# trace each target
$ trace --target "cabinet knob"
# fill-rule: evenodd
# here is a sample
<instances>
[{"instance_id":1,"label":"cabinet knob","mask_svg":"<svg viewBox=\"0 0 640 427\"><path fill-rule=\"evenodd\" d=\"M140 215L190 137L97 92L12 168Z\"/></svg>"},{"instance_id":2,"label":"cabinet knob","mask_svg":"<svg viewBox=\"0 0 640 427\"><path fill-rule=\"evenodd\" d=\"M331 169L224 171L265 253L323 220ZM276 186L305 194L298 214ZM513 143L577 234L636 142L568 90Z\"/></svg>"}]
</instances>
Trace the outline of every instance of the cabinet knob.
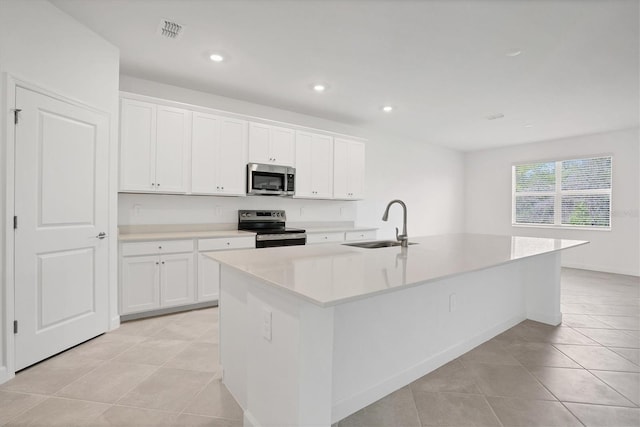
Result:
<instances>
[{"instance_id":1,"label":"cabinet knob","mask_svg":"<svg viewBox=\"0 0 640 427\"><path fill-rule=\"evenodd\" d=\"M224 187L222 185L221 189L224 190Z\"/></svg>"},{"instance_id":2,"label":"cabinet knob","mask_svg":"<svg viewBox=\"0 0 640 427\"><path fill-rule=\"evenodd\" d=\"M158 249L162 249L162 246L158 246Z\"/></svg>"},{"instance_id":3,"label":"cabinet knob","mask_svg":"<svg viewBox=\"0 0 640 427\"><path fill-rule=\"evenodd\" d=\"M155 186L155 183L151 183L151 186Z\"/></svg>"},{"instance_id":4,"label":"cabinet knob","mask_svg":"<svg viewBox=\"0 0 640 427\"><path fill-rule=\"evenodd\" d=\"M159 262L155 262L156 265L159 265Z\"/></svg>"},{"instance_id":5,"label":"cabinet knob","mask_svg":"<svg viewBox=\"0 0 640 427\"><path fill-rule=\"evenodd\" d=\"M163 261L160 263L165 264L165 262Z\"/></svg>"},{"instance_id":6,"label":"cabinet knob","mask_svg":"<svg viewBox=\"0 0 640 427\"><path fill-rule=\"evenodd\" d=\"M160 185L161 184L157 183L156 186L159 187Z\"/></svg>"},{"instance_id":7,"label":"cabinet knob","mask_svg":"<svg viewBox=\"0 0 640 427\"><path fill-rule=\"evenodd\" d=\"M229 246L230 244L230 242L226 242L226 245Z\"/></svg>"}]
</instances>

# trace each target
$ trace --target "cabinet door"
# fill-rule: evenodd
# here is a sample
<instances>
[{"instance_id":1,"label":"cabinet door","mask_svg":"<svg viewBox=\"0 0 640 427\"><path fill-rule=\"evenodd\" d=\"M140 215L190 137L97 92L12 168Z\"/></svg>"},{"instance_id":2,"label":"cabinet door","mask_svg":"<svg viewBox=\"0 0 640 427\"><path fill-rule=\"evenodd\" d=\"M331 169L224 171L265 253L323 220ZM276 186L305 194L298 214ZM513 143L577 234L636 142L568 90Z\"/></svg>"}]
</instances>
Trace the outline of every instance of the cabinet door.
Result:
<instances>
[{"instance_id":1,"label":"cabinet door","mask_svg":"<svg viewBox=\"0 0 640 427\"><path fill-rule=\"evenodd\" d=\"M348 181L349 185L348 196L353 199L362 199L364 196L365 161L365 146L363 143L355 142L350 142L348 148Z\"/></svg>"},{"instance_id":2,"label":"cabinet door","mask_svg":"<svg viewBox=\"0 0 640 427\"><path fill-rule=\"evenodd\" d=\"M246 191L247 137L247 122L242 120L238 120L226 118L221 118L221 129L218 154L216 165L218 172L217 184L219 193L229 195L245 195Z\"/></svg>"},{"instance_id":3,"label":"cabinet door","mask_svg":"<svg viewBox=\"0 0 640 427\"><path fill-rule=\"evenodd\" d=\"M159 289L159 256L137 256L135 257L123 257L121 262L122 270L122 278L120 286L121 300L121 314L125 314L151 310L156 309L160 307Z\"/></svg>"},{"instance_id":4,"label":"cabinet door","mask_svg":"<svg viewBox=\"0 0 640 427\"><path fill-rule=\"evenodd\" d=\"M146 192L155 191L155 165L156 117L156 105L144 102L125 99L121 101L120 136L120 191L141 191Z\"/></svg>"},{"instance_id":5,"label":"cabinet door","mask_svg":"<svg viewBox=\"0 0 640 427\"><path fill-rule=\"evenodd\" d=\"M189 158L190 128L188 111L171 107L157 106L156 165L156 192L185 193L187 189Z\"/></svg>"},{"instance_id":6,"label":"cabinet door","mask_svg":"<svg viewBox=\"0 0 640 427\"><path fill-rule=\"evenodd\" d=\"M312 185L314 193L314 197L326 199L332 197L333 185L333 142L331 137L320 135L313 135L311 154L312 176Z\"/></svg>"},{"instance_id":7,"label":"cabinet door","mask_svg":"<svg viewBox=\"0 0 640 427\"><path fill-rule=\"evenodd\" d=\"M202 254L198 254L198 283L197 302L216 300L220 297L219 296L220 266L218 262Z\"/></svg>"},{"instance_id":8,"label":"cabinet door","mask_svg":"<svg viewBox=\"0 0 640 427\"><path fill-rule=\"evenodd\" d=\"M218 160L218 146L220 142L220 134L221 118L207 114L194 112L192 118L192 150L191 173L191 192L195 194L213 194L217 193L216 187L217 183L217 177L215 165Z\"/></svg>"},{"instance_id":9,"label":"cabinet door","mask_svg":"<svg viewBox=\"0 0 640 427\"><path fill-rule=\"evenodd\" d=\"M295 165L296 170L295 181L295 197L305 197L310 198L314 196L312 185L312 170L313 166L312 149L312 134L298 131L296 132Z\"/></svg>"},{"instance_id":10,"label":"cabinet door","mask_svg":"<svg viewBox=\"0 0 640 427\"><path fill-rule=\"evenodd\" d=\"M168 307L178 305L188 304L194 302L194 290L195 286L194 275L194 256L192 252L185 254L178 254L164 255L160 257L160 279L161 307Z\"/></svg>"},{"instance_id":11,"label":"cabinet door","mask_svg":"<svg viewBox=\"0 0 640 427\"><path fill-rule=\"evenodd\" d=\"M271 138L270 153L271 163L278 165L293 166L295 159L295 134L293 130L285 128L275 127L271 127Z\"/></svg>"},{"instance_id":12,"label":"cabinet door","mask_svg":"<svg viewBox=\"0 0 640 427\"><path fill-rule=\"evenodd\" d=\"M333 197L339 199L348 199L349 187L348 182L349 178L348 169L348 151L349 141L335 138L334 143L334 150L333 193Z\"/></svg>"},{"instance_id":13,"label":"cabinet door","mask_svg":"<svg viewBox=\"0 0 640 427\"><path fill-rule=\"evenodd\" d=\"M249 162L256 163L269 164L273 163L270 153L271 128L270 126L257 123L249 123Z\"/></svg>"}]
</instances>

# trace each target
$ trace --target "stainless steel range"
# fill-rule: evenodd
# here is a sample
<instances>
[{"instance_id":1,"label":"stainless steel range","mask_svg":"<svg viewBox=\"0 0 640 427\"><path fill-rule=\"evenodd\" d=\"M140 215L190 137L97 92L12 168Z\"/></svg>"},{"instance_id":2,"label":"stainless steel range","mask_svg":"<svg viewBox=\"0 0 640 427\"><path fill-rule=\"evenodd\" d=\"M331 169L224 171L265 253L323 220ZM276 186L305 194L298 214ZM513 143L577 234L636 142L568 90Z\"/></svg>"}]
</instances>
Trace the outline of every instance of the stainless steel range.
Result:
<instances>
[{"instance_id":1,"label":"stainless steel range","mask_svg":"<svg viewBox=\"0 0 640 427\"><path fill-rule=\"evenodd\" d=\"M283 246L306 245L306 230L300 229L286 228L285 224L286 220L286 215L284 210L270 210L266 211L260 210L238 210L238 230L250 231L257 233L256 238L256 248L262 248Z\"/></svg>"}]
</instances>

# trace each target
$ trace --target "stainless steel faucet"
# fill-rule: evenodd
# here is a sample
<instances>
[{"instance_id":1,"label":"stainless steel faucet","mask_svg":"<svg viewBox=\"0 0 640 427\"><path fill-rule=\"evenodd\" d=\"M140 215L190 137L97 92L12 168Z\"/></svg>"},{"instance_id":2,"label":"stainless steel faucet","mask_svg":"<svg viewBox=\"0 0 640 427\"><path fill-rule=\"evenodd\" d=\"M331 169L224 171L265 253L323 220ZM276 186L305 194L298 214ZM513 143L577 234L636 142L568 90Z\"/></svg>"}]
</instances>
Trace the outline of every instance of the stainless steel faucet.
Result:
<instances>
[{"instance_id":1,"label":"stainless steel faucet","mask_svg":"<svg viewBox=\"0 0 640 427\"><path fill-rule=\"evenodd\" d=\"M386 208L382 218L383 221L387 221L390 207L395 203L397 203L401 205L403 209L403 230L402 234L399 234L399 230L396 226L396 238L398 242L400 242L402 247L408 247L407 222L407 208L404 202L398 199L390 201Z\"/></svg>"}]
</instances>

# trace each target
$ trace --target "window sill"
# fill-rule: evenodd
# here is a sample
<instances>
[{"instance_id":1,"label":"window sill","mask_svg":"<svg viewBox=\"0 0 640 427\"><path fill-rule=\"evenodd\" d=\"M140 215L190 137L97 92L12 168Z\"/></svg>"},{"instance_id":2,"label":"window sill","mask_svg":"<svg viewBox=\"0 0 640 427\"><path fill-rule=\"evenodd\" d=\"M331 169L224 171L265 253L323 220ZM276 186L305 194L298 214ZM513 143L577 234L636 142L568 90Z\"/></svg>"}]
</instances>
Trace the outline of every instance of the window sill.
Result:
<instances>
[{"instance_id":1,"label":"window sill","mask_svg":"<svg viewBox=\"0 0 640 427\"><path fill-rule=\"evenodd\" d=\"M597 227L575 226L563 226L542 224L538 225L539 224L512 224L512 227L529 228L551 229L562 230L588 231L601 231L608 232L612 231L612 227Z\"/></svg>"}]
</instances>

